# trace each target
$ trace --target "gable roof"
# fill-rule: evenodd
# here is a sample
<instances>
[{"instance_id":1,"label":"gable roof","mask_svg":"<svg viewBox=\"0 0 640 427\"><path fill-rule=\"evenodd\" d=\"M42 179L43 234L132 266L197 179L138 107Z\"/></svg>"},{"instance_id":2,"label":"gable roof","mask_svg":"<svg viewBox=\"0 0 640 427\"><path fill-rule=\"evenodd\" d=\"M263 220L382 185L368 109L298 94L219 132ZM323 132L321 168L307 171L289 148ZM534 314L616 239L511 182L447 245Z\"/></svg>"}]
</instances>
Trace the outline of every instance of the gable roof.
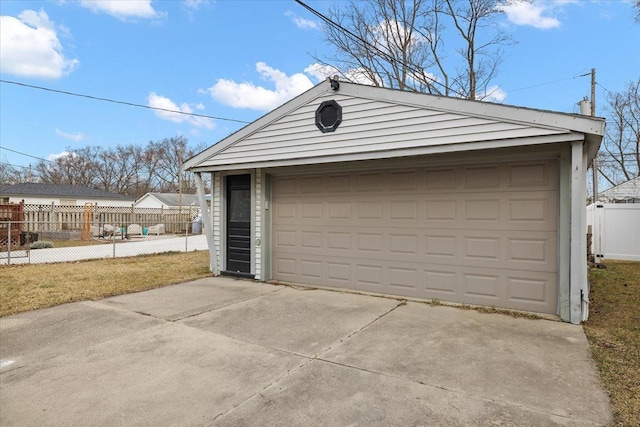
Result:
<instances>
[{"instance_id":1,"label":"gable roof","mask_svg":"<svg viewBox=\"0 0 640 427\"><path fill-rule=\"evenodd\" d=\"M193 171L204 170L217 170L296 165L407 156L478 149L586 140L590 157L595 155L604 134L605 119L518 107L381 88L341 82L338 90L333 90L329 82L325 81L265 115L185 162L185 168ZM322 102L332 100L342 106L342 122L335 132L321 133L315 125L315 111Z\"/></svg>"},{"instance_id":2,"label":"gable roof","mask_svg":"<svg viewBox=\"0 0 640 427\"><path fill-rule=\"evenodd\" d=\"M138 202L143 198L147 196L152 197L159 201L161 203L167 206L180 206L180 193L161 193L151 192L147 193L138 200ZM191 204L198 204L198 196L194 194L182 194L182 206L187 206Z\"/></svg>"},{"instance_id":3,"label":"gable roof","mask_svg":"<svg viewBox=\"0 0 640 427\"><path fill-rule=\"evenodd\" d=\"M134 201L134 197L108 192L93 188L83 186L43 183L22 183L20 184L0 186L0 194L10 196L33 196L50 197L73 198L96 199L127 200Z\"/></svg>"},{"instance_id":4,"label":"gable roof","mask_svg":"<svg viewBox=\"0 0 640 427\"><path fill-rule=\"evenodd\" d=\"M619 201L632 201L636 200L640 201L640 176L639 176L604 191L599 194L600 200Z\"/></svg>"}]
</instances>

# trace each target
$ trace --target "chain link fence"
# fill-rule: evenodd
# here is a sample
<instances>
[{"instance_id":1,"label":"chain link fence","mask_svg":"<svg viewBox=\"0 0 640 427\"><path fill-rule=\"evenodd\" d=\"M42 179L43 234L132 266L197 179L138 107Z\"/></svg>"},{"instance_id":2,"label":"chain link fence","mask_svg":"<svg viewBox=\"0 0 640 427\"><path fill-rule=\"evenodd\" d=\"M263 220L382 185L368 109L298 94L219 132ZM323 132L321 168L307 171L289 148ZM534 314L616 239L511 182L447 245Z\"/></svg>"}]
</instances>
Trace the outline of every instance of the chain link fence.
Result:
<instances>
[{"instance_id":1,"label":"chain link fence","mask_svg":"<svg viewBox=\"0 0 640 427\"><path fill-rule=\"evenodd\" d=\"M79 220L70 221L68 217L55 221L39 221L33 217L27 221L21 220L0 221L0 265L66 262L93 259L123 257L154 253L191 251L208 249L205 236L203 234L201 218L192 212L176 216L151 217L146 222L141 214L134 218L122 215L117 222L106 222L104 217L89 212ZM132 218L137 221L125 221Z\"/></svg>"}]
</instances>

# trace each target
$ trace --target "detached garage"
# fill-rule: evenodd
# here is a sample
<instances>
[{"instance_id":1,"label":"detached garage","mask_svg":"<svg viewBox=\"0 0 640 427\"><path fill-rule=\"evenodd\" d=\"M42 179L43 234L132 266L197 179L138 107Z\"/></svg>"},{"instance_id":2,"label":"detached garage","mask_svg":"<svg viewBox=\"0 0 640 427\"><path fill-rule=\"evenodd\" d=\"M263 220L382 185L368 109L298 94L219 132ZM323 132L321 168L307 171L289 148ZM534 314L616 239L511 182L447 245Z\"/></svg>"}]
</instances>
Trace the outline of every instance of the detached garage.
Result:
<instances>
[{"instance_id":1,"label":"detached garage","mask_svg":"<svg viewBox=\"0 0 640 427\"><path fill-rule=\"evenodd\" d=\"M185 162L201 184L201 173L212 173L212 209L204 220L214 274L230 274L264 280L352 290L397 296L484 305L559 315L562 320L578 323L587 316L588 292L586 269L585 169L597 151L605 128L602 119L329 81L322 83ZM200 184L200 200L206 213L205 194Z\"/></svg>"}]
</instances>

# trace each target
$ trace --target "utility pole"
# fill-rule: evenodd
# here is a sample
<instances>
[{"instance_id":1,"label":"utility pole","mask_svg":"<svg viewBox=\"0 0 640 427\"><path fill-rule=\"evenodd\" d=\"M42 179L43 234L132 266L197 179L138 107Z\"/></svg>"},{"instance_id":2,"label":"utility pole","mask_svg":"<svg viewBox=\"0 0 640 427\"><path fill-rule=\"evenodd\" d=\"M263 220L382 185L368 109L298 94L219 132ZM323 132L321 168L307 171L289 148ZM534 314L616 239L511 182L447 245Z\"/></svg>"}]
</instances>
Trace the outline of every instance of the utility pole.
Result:
<instances>
[{"instance_id":1,"label":"utility pole","mask_svg":"<svg viewBox=\"0 0 640 427\"><path fill-rule=\"evenodd\" d=\"M597 156L593 158L592 165L591 164L593 177L592 176L593 186L593 203L597 202L599 198L598 189L598 167ZM591 116L595 118L596 106L596 96L595 92L596 84L596 72L595 68L591 68Z\"/></svg>"},{"instance_id":2,"label":"utility pole","mask_svg":"<svg viewBox=\"0 0 640 427\"><path fill-rule=\"evenodd\" d=\"M179 168L179 174L178 178L179 184L179 214L183 213L182 212L182 171L183 163L182 158L182 154L180 151Z\"/></svg>"},{"instance_id":3,"label":"utility pole","mask_svg":"<svg viewBox=\"0 0 640 427\"><path fill-rule=\"evenodd\" d=\"M596 88L596 69L592 67L591 72L591 116L595 118L596 106L596 96L595 92Z\"/></svg>"}]
</instances>

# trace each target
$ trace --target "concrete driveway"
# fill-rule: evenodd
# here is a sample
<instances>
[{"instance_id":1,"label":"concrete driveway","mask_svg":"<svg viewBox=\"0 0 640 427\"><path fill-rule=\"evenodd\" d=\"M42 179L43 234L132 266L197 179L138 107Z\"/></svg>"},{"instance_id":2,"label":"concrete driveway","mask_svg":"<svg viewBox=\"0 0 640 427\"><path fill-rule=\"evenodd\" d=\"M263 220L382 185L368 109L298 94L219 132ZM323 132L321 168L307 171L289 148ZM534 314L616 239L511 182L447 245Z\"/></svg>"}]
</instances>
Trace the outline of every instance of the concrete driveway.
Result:
<instances>
[{"instance_id":1,"label":"concrete driveway","mask_svg":"<svg viewBox=\"0 0 640 427\"><path fill-rule=\"evenodd\" d=\"M494 426L543 425L582 426L608 424L611 418L607 395L601 388L582 327L548 320L530 320L391 299L318 290L308 290L223 278L209 278L174 286L92 302L76 303L0 319L0 426L29 425L147 425L152 426L231 425L459 425Z\"/></svg>"}]
</instances>

